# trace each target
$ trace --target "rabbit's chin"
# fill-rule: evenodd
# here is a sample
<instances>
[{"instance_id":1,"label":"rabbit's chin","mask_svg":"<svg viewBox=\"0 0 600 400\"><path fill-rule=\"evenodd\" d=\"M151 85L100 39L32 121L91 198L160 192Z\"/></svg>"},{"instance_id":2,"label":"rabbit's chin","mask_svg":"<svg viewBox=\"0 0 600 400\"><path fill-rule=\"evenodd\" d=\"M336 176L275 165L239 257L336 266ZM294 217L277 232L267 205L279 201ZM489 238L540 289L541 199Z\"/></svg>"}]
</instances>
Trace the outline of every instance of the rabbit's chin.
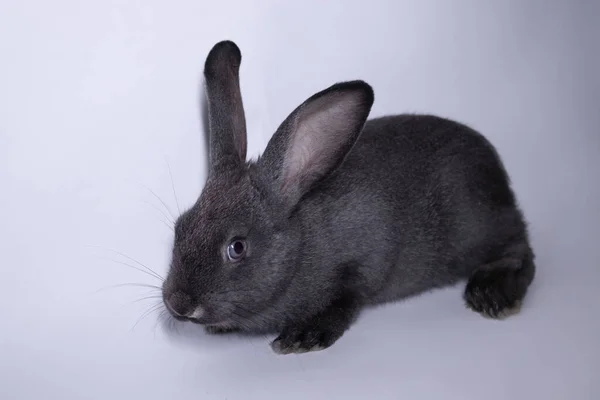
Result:
<instances>
[{"instance_id":1,"label":"rabbit's chin","mask_svg":"<svg viewBox=\"0 0 600 400\"><path fill-rule=\"evenodd\" d=\"M238 330L238 328L231 322L221 322L223 323L206 325L204 327L206 332L210 334L220 334L233 332Z\"/></svg>"},{"instance_id":2,"label":"rabbit's chin","mask_svg":"<svg viewBox=\"0 0 600 400\"><path fill-rule=\"evenodd\" d=\"M187 318L186 317L186 321L206 327L212 326L219 327L228 327L232 325L232 323L228 321L222 320L218 320L209 316L205 316L197 317L192 316Z\"/></svg>"}]
</instances>

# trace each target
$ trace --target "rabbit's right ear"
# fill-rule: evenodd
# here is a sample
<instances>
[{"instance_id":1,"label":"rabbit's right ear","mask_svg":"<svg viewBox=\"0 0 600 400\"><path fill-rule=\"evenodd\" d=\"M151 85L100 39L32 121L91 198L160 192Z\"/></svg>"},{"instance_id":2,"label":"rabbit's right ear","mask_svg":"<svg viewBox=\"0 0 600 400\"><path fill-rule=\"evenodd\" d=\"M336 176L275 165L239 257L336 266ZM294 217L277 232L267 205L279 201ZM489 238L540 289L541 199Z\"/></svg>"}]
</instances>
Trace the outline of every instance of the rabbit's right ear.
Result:
<instances>
[{"instance_id":1,"label":"rabbit's right ear","mask_svg":"<svg viewBox=\"0 0 600 400\"><path fill-rule=\"evenodd\" d=\"M312 188L314 184L334 171L342 162L358 138L367 119L374 101L374 95L371 86L362 81L350 81L336 84L310 97L294 111L289 116L281 125L270 141L263 155L258 162L261 174L273 196L282 200L287 211L291 210L304 194Z\"/></svg>"},{"instance_id":2,"label":"rabbit's right ear","mask_svg":"<svg viewBox=\"0 0 600 400\"><path fill-rule=\"evenodd\" d=\"M210 163L210 174L223 170L239 168L246 162L246 123L239 82L239 69L241 62L241 53L237 45L231 41L221 41L212 48L206 59L204 71L206 86L206 92L208 100L209 136L210 149L209 153Z\"/></svg>"}]
</instances>

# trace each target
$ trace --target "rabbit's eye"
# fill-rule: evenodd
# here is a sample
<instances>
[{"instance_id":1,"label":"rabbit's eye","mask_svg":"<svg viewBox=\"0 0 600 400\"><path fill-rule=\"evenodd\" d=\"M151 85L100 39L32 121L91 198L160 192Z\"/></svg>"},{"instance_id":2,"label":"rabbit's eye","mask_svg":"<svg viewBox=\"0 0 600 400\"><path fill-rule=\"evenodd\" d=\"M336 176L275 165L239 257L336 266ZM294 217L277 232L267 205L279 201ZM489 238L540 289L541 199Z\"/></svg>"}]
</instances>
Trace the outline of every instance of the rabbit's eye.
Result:
<instances>
[{"instance_id":1,"label":"rabbit's eye","mask_svg":"<svg viewBox=\"0 0 600 400\"><path fill-rule=\"evenodd\" d=\"M243 239L237 238L232 240L227 249L227 253L228 257L231 261L237 261L241 260L244 256L247 248L246 241Z\"/></svg>"}]
</instances>

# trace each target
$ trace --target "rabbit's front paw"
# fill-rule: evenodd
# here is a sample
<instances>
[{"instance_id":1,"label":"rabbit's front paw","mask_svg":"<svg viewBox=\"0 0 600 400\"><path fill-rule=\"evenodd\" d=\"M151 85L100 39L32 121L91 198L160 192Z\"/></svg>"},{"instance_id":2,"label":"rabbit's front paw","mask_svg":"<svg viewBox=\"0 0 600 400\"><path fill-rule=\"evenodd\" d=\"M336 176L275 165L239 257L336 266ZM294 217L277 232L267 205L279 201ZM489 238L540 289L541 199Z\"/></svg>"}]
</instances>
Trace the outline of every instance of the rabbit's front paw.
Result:
<instances>
[{"instance_id":1,"label":"rabbit's front paw","mask_svg":"<svg viewBox=\"0 0 600 400\"><path fill-rule=\"evenodd\" d=\"M274 351L279 354L302 353L326 349L332 345L342 336L359 314L360 309L360 305L356 297L349 293L345 293L333 301L331 305L320 313L301 323L296 324L292 324L284 328L282 333L272 342L271 346Z\"/></svg>"},{"instance_id":2,"label":"rabbit's front paw","mask_svg":"<svg viewBox=\"0 0 600 400\"><path fill-rule=\"evenodd\" d=\"M312 326L294 327L286 328L271 344L273 351L279 354L304 353L311 351L315 351L322 350L329 347L340 337L343 332L337 332L333 329L318 325Z\"/></svg>"}]
</instances>

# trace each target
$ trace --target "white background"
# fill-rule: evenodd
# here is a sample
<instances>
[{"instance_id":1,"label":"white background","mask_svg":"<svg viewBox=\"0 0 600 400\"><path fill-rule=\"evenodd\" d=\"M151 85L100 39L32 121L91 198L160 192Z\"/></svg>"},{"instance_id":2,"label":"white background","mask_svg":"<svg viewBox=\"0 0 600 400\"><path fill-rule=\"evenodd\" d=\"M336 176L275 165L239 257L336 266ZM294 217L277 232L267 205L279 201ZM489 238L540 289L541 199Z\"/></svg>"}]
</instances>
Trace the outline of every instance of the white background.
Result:
<instances>
[{"instance_id":1,"label":"white background","mask_svg":"<svg viewBox=\"0 0 600 400\"><path fill-rule=\"evenodd\" d=\"M346 1L290 1L17 0L1 2L0 9L0 399L413 399L600 399L600 266L596 257L600 235L600 162L600 4L592 1ZM195 326L181 327L179 335L168 336L156 326L157 311L132 327L157 299L135 300L153 294L145 288L108 286L129 282L158 284L149 276L107 259L130 262L108 248L128 255L165 274L172 234L158 209L163 207L151 190L164 200L174 214L193 203L205 178L206 157L200 108L202 66L210 47L224 38L236 41L243 53L241 80L248 122L250 155L259 155L277 126L296 105L315 92L344 79L364 79L373 85L377 98L371 115L406 112L433 113L463 121L487 135L500 151L531 226L533 244L537 254L538 274L521 314L502 322L487 320L463 308L462 285L366 312L355 326L330 350L298 356L277 356L270 351L267 338L208 337Z\"/></svg>"}]
</instances>

